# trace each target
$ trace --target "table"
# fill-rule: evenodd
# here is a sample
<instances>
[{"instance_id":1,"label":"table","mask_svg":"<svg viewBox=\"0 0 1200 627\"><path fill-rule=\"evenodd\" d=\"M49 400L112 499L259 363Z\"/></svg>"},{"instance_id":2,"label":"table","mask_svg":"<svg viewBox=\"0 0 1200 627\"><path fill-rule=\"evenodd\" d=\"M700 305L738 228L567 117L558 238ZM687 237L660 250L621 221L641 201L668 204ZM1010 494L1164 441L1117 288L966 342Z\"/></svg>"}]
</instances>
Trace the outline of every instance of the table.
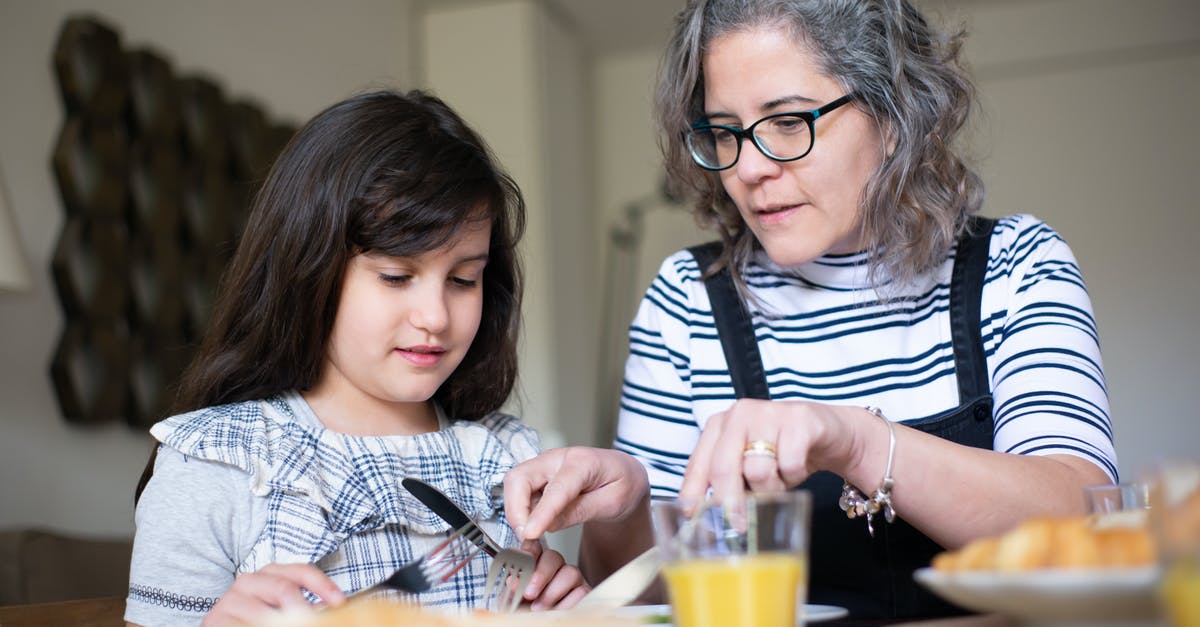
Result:
<instances>
[{"instance_id":1,"label":"table","mask_svg":"<svg viewBox=\"0 0 1200 627\"><path fill-rule=\"evenodd\" d=\"M5 606L0 607L0 624L4 627L124 627L125 597L105 597L100 598L47 603Z\"/></svg>"},{"instance_id":2,"label":"table","mask_svg":"<svg viewBox=\"0 0 1200 627\"><path fill-rule=\"evenodd\" d=\"M1003 616L992 614L978 615L922 620L895 624L895 627L1016 627L1018 623L1011 619Z\"/></svg>"}]
</instances>

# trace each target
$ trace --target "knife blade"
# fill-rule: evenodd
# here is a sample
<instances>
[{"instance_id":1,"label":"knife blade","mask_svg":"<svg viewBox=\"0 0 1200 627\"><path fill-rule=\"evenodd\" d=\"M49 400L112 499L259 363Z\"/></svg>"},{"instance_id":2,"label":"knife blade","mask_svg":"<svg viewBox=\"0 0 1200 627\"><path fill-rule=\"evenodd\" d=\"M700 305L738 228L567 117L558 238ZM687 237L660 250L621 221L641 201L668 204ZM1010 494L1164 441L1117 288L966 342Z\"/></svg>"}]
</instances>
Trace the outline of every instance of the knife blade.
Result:
<instances>
[{"instance_id":1,"label":"knife blade","mask_svg":"<svg viewBox=\"0 0 1200 627\"><path fill-rule=\"evenodd\" d=\"M467 513L445 494L433 486L421 480L413 478L404 478L401 482L402 486L455 530L471 526L479 527ZM501 547L480 528L480 535L476 543L481 549L492 557L496 556Z\"/></svg>"},{"instance_id":2,"label":"knife blade","mask_svg":"<svg viewBox=\"0 0 1200 627\"><path fill-rule=\"evenodd\" d=\"M573 609L587 611L612 609L626 605L633 601L653 582L661 567L659 547L652 547L610 575L579 601Z\"/></svg>"}]
</instances>

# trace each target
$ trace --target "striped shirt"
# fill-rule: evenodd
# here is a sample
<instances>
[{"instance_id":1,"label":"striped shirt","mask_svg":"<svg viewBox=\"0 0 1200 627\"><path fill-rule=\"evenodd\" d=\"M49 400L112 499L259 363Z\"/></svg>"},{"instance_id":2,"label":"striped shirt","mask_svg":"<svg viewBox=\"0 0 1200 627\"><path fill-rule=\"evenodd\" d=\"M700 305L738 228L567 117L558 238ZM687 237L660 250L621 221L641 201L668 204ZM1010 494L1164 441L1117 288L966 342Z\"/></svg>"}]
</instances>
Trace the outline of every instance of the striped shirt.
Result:
<instances>
[{"instance_id":1,"label":"striped shirt","mask_svg":"<svg viewBox=\"0 0 1200 627\"><path fill-rule=\"evenodd\" d=\"M502 545L511 546L518 542L490 488L501 483L509 468L538 454L537 432L510 416L495 413L476 422L447 420L439 411L440 430L412 436L351 436L326 430L300 395L294 392L273 398L219 406L168 418L153 427L151 433L162 442L152 477L138 503L126 620L145 625L197 625L239 574L256 571L271 563L313 563L347 593L381 582L402 565L422 555L450 535L449 527L399 485L401 479L414 476L440 488ZM449 581L419 595L422 605L478 607L491 558L480 552Z\"/></svg>"},{"instance_id":2,"label":"striped shirt","mask_svg":"<svg viewBox=\"0 0 1200 627\"><path fill-rule=\"evenodd\" d=\"M755 299L749 306L772 400L810 400L837 405L877 406L894 421L932 416L959 405L949 318L950 284L954 250L936 270L910 285L869 286L867 254L829 255L792 269L776 266L759 250L743 277ZM995 451L1031 455L1070 454L1090 460L1115 479L1117 470L1097 328L1086 288L1072 252L1057 232L1033 216L1019 215L998 220L991 239L980 313L981 332L994 404ZM678 492L687 461L709 416L727 409L736 400L698 264L689 252L682 250L666 259L646 293L630 329L630 352L625 370L616 447L637 457L647 468L654 496L672 496Z\"/></svg>"}]
</instances>

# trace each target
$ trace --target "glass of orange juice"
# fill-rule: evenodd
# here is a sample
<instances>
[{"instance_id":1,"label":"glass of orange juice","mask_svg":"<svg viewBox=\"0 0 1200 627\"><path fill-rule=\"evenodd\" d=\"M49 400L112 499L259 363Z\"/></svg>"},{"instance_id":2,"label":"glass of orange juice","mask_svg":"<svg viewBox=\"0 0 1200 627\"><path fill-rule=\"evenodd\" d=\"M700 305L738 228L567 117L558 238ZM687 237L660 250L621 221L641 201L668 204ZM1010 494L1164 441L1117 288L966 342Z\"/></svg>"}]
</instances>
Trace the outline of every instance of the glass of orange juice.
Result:
<instances>
[{"instance_id":1,"label":"glass of orange juice","mask_svg":"<svg viewBox=\"0 0 1200 627\"><path fill-rule=\"evenodd\" d=\"M1151 489L1150 517L1163 570L1159 593L1170 624L1176 627L1200 625L1200 462L1172 462L1163 465L1158 471Z\"/></svg>"},{"instance_id":2,"label":"glass of orange juice","mask_svg":"<svg viewBox=\"0 0 1200 627\"><path fill-rule=\"evenodd\" d=\"M746 494L721 504L706 503L696 504L679 501L656 501L652 507L656 540L664 558L663 575L667 584L675 625L680 627L793 627L798 624L807 593L807 562L812 496L804 490L776 494Z\"/></svg>"}]
</instances>

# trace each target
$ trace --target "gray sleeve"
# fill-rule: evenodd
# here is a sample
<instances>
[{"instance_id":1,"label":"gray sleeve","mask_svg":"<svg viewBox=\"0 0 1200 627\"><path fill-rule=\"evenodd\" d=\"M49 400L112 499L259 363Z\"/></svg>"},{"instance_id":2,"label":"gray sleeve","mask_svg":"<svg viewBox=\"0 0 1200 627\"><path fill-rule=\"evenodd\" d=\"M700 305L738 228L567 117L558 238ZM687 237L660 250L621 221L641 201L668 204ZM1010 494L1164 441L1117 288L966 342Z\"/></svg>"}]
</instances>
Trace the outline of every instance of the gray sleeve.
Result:
<instances>
[{"instance_id":1,"label":"gray sleeve","mask_svg":"<svg viewBox=\"0 0 1200 627\"><path fill-rule=\"evenodd\" d=\"M198 625L209 609L231 586L238 567L265 525L265 508L262 499L251 495L248 473L229 465L188 457L175 450L160 446L153 475L141 496L134 515L136 525L125 619L136 624L157 626Z\"/></svg>"}]
</instances>

